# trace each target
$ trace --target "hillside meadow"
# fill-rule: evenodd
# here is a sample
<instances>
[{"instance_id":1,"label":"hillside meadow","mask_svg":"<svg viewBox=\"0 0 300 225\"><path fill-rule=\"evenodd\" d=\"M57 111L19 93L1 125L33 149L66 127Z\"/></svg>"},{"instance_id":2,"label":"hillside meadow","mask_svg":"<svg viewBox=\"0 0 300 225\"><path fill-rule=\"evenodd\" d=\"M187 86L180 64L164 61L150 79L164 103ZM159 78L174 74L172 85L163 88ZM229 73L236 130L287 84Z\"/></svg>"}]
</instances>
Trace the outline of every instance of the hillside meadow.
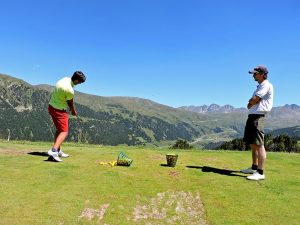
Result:
<instances>
[{"instance_id":1,"label":"hillside meadow","mask_svg":"<svg viewBox=\"0 0 300 225\"><path fill-rule=\"evenodd\" d=\"M299 171L300 161L300 154L276 153L268 153L266 172L266 181L246 181L246 176L238 172L241 168L249 167L250 162L250 152L191 150L174 151L166 148L136 147L119 146L115 147L67 143L63 146L63 150L72 156L61 163L50 162L45 154L51 143L39 142L12 142L0 141L0 224L7 225L44 224L70 225L77 224L101 224L112 225L151 224L155 225L164 224L225 224L229 225L256 224L286 225L299 224L300 218L300 175ZM115 160L121 151L133 159L133 164L129 167L113 166L106 164ZM166 166L166 156L169 152L179 154L177 164L174 168Z\"/></svg>"}]
</instances>

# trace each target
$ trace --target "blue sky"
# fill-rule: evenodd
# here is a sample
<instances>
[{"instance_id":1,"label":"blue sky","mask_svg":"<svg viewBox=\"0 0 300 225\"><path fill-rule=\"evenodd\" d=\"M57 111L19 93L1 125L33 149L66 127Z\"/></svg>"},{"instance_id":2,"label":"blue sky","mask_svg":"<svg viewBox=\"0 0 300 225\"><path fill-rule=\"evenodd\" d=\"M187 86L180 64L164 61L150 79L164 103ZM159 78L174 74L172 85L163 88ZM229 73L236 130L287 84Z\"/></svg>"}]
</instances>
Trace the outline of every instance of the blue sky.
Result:
<instances>
[{"instance_id":1,"label":"blue sky","mask_svg":"<svg viewBox=\"0 0 300 225\"><path fill-rule=\"evenodd\" d=\"M75 70L81 70L87 75L87 82L75 88L80 91L101 96L129 96L149 99L159 103L175 107L186 105L221 104L230 104L236 107L244 107L257 85L247 71L257 65L264 64L270 69L269 80L273 83L275 91L275 106L294 103L299 105L300 65L300 2L296 0L225 0L111 0L107 1L99 0L60 0L28 1L4 0L0 2L0 72L14 76L33 84L53 84L62 77L71 75Z\"/></svg>"}]
</instances>

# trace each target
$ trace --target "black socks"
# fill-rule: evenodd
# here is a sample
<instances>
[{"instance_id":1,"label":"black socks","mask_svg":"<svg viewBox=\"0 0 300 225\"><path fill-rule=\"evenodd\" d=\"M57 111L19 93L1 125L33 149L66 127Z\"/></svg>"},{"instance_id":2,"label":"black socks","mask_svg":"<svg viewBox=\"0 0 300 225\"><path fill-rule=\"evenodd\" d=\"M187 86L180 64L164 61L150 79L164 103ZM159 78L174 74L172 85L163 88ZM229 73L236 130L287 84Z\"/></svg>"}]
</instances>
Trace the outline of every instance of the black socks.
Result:
<instances>
[{"instance_id":1,"label":"black socks","mask_svg":"<svg viewBox=\"0 0 300 225\"><path fill-rule=\"evenodd\" d=\"M257 169L257 172L261 175L263 175L263 170L261 169Z\"/></svg>"},{"instance_id":2,"label":"black socks","mask_svg":"<svg viewBox=\"0 0 300 225\"><path fill-rule=\"evenodd\" d=\"M258 165L256 165L252 164L252 170L257 170L258 173L262 175L263 175L263 170L262 169L258 169Z\"/></svg>"},{"instance_id":3,"label":"black socks","mask_svg":"<svg viewBox=\"0 0 300 225\"><path fill-rule=\"evenodd\" d=\"M258 165L256 165L252 164L252 170L257 170L258 169Z\"/></svg>"}]
</instances>

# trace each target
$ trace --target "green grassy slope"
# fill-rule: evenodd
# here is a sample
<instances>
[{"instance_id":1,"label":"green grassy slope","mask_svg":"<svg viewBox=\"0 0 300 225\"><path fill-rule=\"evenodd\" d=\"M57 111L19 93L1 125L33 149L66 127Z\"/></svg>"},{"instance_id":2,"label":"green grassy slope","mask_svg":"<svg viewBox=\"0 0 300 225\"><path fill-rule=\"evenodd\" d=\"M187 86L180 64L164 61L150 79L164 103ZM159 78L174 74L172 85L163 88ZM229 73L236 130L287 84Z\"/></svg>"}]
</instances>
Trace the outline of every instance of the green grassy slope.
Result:
<instances>
[{"instance_id":1,"label":"green grassy slope","mask_svg":"<svg viewBox=\"0 0 300 225\"><path fill-rule=\"evenodd\" d=\"M203 135L214 133L216 129L229 130L235 130L234 136L239 134L244 125L245 115L241 114L207 115L184 111L170 107L145 99L130 97L105 97L86 94L77 92L75 96L76 107L78 112L79 118L70 118L70 131L69 140L88 143L115 145L122 144L133 145L137 145L145 143L159 145L163 142L170 142L180 138L191 141ZM21 80L8 76L0 74L0 122L4 125L0 127L0 138L14 140L49 141L53 132L51 129L52 123L47 112L47 108L52 86L44 85L33 86Z\"/></svg>"},{"instance_id":2,"label":"green grassy slope","mask_svg":"<svg viewBox=\"0 0 300 225\"><path fill-rule=\"evenodd\" d=\"M276 130L271 132L271 133L273 136L277 136L282 134L287 135L291 137L296 137L300 138L300 125L296 125L298 126L289 127Z\"/></svg>"},{"instance_id":3,"label":"green grassy slope","mask_svg":"<svg viewBox=\"0 0 300 225\"><path fill-rule=\"evenodd\" d=\"M216 113L212 115L208 114L202 114L194 112L178 109L157 103L153 101L136 97L107 97L92 95L80 92L76 92L75 99L76 102L89 108L97 112L104 111L114 113L118 113L127 118L129 113L135 118L137 113L139 114L151 117L156 117L162 119L171 123L181 122L185 122L191 125L197 129L201 128L205 131L211 132L216 126L226 127L232 127L238 130L243 126L246 119L246 114L242 112L238 112L229 114L220 113ZM46 85L39 85L38 87L44 90L51 91L53 87Z\"/></svg>"},{"instance_id":4,"label":"green grassy slope","mask_svg":"<svg viewBox=\"0 0 300 225\"><path fill-rule=\"evenodd\" d=\"M93 95L80 92L76 92L75 97L75 101L80 104L85 106L97 112L104 111L123 114L134 113L138 113L144 115L151 116L155 116L166 120L170 122L186 121L188 122L202 118L202 120L207 120L208 116L192 112L188 112L157 103L150 100L136 97L120 97L116 96L112 97L106 97ZM51 91L53 87L46 85L38 85L37 87L44 90Z\"/></svg>"},{"instance_id":5,"label":"green grassy slope","mask_svg":"<svg viewBox=\"0 0 300 225\"><path fill-rule=\"evenodd\" d=\"M176 167L172 168L164 166L166 162L165 155L171 150L159 148L115 147L69 144L64 145L64 150L72 156L61 163L54 163L46 161L47 157L40 155L49 148L50 143L8 142L0 141L0 219L0 224L126 224L170 224L205 224L204 220L210 224L273 224L297 224L300 219L299 199L300 183L299 165L300 154L269 153L266 171L267 180L256 182L246 180L245 176L235 171L248 166L250 162L250 152L223 152L191 150L187 151L177 151L179 157ZM108 165L99 165L100 161L107 162L115 160L120 151L123 151L134 160L132 167L112 167ZM88 219L94 212L99 212L93 219ZM200 213L204 205L205 213ZM36 155L27 154L31 152Z\"/></svg>"}]
</instances>

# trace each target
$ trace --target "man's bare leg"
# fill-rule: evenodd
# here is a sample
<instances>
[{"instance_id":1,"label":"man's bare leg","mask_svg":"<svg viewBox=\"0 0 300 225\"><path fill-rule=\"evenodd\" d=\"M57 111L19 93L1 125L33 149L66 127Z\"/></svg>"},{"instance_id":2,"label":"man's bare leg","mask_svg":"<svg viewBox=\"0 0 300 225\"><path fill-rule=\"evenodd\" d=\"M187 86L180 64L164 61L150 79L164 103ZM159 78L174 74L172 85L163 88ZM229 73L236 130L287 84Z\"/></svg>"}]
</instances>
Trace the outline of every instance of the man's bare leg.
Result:
<instances>
[{"instance_id":1,"label":"man's bare leg","mask_svg":"<svg viewBox=\"0 0 300 225\"><path fill-rule=\"evenodd\" d=\"M254 165L258 166L258 159L259 161L258 154L258 150L257 145L253 144L250 145L252 152L252 165Z\"/></svg>"},{"instance_id":2,"label":"man's bare leg","mask_svg":"<svg viewBox=\"0 0 300 225\"><path fill-rule=\"evenodd\" d=\"M57 132L55 136L58 136L55 138L55 142L53 148L55 148L57 150L59 149L61 145L64 141L68 135L68 132L59 132L58 134Z\"/></svg>"}]
</instances>

